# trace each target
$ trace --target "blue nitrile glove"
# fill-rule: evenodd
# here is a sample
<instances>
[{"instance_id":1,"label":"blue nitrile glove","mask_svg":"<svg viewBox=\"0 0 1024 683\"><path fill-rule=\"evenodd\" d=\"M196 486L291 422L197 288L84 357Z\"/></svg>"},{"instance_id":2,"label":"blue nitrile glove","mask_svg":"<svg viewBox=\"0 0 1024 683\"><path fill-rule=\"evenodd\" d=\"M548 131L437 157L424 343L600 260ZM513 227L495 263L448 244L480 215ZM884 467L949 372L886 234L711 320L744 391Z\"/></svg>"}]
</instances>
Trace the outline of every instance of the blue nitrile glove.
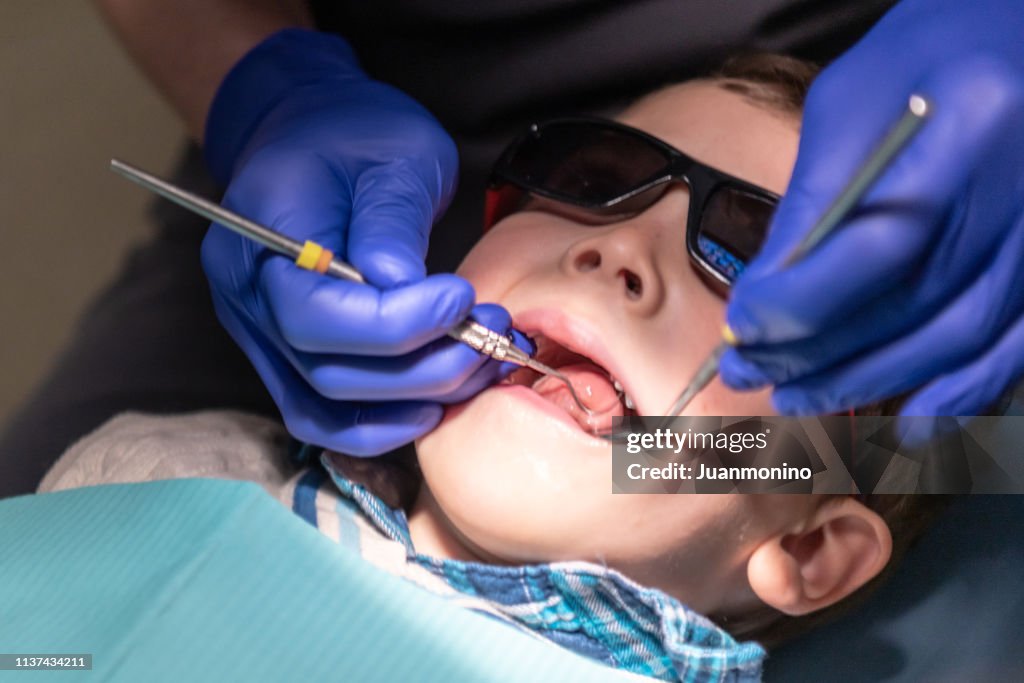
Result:
<instances>
[{"instance_id":1,"label":"blue nitrile glove","mask_svg":"<svg viewBox=\"0 0 1024 683\"><path fill-rule=\"evenodd\" d=\"M1012 0L908 0L898 5L858 44L818 77L806 104L798 161L764 249L733 289L726 320L745 345L724 355L720 372L725 383L738 389L776 384L775 408L786 414L821 414L837 412L917 389L902 409L903 415L969 415L981 412L1024 375L1024 37L1024 9ZM780 264L905 109L909 93L925 94L935 105L932 117L865 198L857 214L801 262L783 271Z\"/></svg>"},{"instance_id":2,"label":"blue nitrile glove","mask_svg":"<svg viewBox=\"0 0 1024 683\"><path fill-rule=\"evenodd\" d=\"M255 366L279 408L290 432L301 440L356 455L379 454L413 439L438 424L444 403L465 399L512 370L443 335L468 315L501 333L508 332L509 313L495 305L474 306L475 292L466 280L449 274L426 277L424 259L431 227L454 193L458 158L453 141L424 108L391 86L367 78L347 43L335 36L293 28L267 38L236 65L220 87L207 120L204 151L215 178L227 187L224 206L299 240L313 239L356 267L373 286L358 285L300 269L291 261L216 225L208 232L201 252L219 318ZM531 348L519 337L519 347Z\"/></svg>"}]
</instances>

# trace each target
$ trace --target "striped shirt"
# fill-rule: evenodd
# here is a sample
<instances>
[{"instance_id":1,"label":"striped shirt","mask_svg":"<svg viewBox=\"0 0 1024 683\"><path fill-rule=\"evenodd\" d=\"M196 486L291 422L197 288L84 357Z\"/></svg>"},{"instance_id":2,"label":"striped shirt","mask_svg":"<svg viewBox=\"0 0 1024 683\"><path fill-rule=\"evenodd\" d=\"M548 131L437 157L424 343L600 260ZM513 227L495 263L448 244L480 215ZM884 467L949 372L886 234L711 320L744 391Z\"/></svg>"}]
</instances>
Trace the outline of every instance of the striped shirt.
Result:
<instances>
[{"instance_id":1,"label":"striped shirt","mask_svg":"<svg viewBox=\"0 0 1024 683\"><path fill-rule=\"evenodd\" d=\"M765 652L756 642L739 643L708 619L659 590L643 587L611 569L584 561L521 566L502 566L430 557L415 552L404 511L389 506L368 489L343 475L325 452L319 457L322 467L310 466L297 473L279 494L297 514L334 541L354 551L374 565L467 608L491 616L519 630L624 671L668 681L759 681Z\"/></svg>"}]
</instances>

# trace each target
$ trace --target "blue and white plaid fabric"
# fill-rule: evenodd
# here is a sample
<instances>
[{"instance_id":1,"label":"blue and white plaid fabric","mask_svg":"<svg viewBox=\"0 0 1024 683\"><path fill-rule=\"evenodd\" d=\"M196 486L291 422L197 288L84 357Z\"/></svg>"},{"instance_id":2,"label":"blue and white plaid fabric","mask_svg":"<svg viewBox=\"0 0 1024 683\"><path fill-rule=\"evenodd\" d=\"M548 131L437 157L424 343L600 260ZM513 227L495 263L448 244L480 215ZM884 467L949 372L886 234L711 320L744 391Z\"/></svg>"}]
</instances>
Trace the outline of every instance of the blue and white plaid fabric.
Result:
<instances>
[{"instance_id":1,"label":"blue and white plaid fabric","mask_svg":"<svg viewBox=\"0 0 1024 683\"><path fill-rule=\"evenodd\" d=\"M412 544L404 511L391 508L364 487L339 474L328 457L320 457L324 468L308 468L292 479L284 495L290 497L294 511L327 536L357 552L368 561L470 609L490 615L525 632L614 667L640 675L673 681L759 681L765 652L757 643L740 643L703 616L697 614L663 592L638 585L616 571L588 562L568 562L523 566L499 566L428 557L417 553Z\"/></svg>"}]
</instances>

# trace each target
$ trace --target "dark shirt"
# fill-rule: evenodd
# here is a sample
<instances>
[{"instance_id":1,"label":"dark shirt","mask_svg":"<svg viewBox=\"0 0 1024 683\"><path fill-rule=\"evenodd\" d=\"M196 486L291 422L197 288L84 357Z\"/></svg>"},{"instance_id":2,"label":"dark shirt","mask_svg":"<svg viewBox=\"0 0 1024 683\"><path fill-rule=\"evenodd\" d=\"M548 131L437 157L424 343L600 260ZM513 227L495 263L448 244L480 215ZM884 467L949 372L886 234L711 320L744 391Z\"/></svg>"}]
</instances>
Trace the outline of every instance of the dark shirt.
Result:
<instances>
[{"instance_id":1,"label":"dark shirt","mask_svg":"<svg viewBox=\"0 0 1024 683\"><path fill-rule=\"evenodd\" d=\"M311 5L319 28L339 33L350 40L369 75L394 85L424 104L442 123L458 144L461 165L460 189L451 208L433 232L428 263L431 271L452 271L479 236L484 189L490 166L508 141L534 121L557 115L589 113L610 115L639 96L663 85L705 74L723 62L726 57L744 51L776 51L825 63L847 50L893 3L889 0L529 0L447 0L438 3L419 0L312 0Z\"/></svg>"}]
</instances>

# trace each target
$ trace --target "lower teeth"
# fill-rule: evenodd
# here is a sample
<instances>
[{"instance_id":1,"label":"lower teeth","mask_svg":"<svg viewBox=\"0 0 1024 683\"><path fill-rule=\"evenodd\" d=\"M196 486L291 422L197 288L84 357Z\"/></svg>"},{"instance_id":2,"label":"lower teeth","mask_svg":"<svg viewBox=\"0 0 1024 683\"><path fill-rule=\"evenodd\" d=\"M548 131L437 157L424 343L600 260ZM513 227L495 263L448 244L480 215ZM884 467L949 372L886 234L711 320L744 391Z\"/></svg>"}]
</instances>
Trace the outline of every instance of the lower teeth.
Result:
<instances>
[{"instance_id":1,"label":"lower teeth","mask_svg":"<svg viewBox=\"0 0 1024 683\"><path fill-rule=\"evenodd\" d=\"M613 381L614 388L618 391L623 398L624 404L627 409L635 409L635 404L631 397L625 393L624 389L620 382L617 379Z\"/></svg>"}]
</instances>

